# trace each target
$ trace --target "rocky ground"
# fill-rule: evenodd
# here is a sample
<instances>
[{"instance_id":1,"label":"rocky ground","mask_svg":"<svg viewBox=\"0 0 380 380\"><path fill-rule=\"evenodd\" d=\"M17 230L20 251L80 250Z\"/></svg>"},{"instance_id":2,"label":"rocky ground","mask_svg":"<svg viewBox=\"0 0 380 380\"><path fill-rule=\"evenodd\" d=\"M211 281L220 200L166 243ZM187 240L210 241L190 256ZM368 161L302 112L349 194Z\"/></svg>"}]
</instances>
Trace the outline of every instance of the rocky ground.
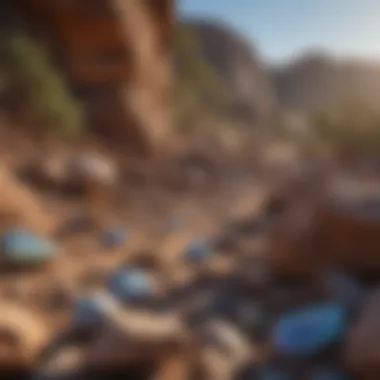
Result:
<instances>
[{"instance_id":1,"label":"rocky ground","mask_svg":"<svg viewBox=\"0 0 380 380\"><path fill-rule=\"evenodd\" d=\"M0 360L3 369L26 370L30 379L77 378L101 376L137 379L203 379L208 380L285 379L376 379L379 373L378 344L378 300L377 275L379 270L376 183L362 180L357 187L351 176L338 176L330 164L327 171L321 163L291 174L260 171L234 164L217 163L202 154L182 156L151 166L131 167L109 157L88 152L77 156L46 156L40 161L32 151L28 158L15 162L4 155L1 176L1 244L0 308Z\"/></svg>"}]
</instances>

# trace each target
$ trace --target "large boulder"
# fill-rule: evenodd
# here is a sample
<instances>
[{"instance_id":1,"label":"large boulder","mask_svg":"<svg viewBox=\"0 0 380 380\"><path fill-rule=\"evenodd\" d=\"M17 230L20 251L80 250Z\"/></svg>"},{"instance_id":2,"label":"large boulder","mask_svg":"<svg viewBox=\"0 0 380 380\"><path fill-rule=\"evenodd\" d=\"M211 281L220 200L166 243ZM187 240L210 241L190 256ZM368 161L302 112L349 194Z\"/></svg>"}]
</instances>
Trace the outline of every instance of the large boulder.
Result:
<instances>
[{"instance_id":1,"label":"large boulder","mask_svg":"<svg viewBox=\"0 0 380 380\"><path fill-rule=\"evenodd\" d=\"M280 273L291 275L304 275L317 274L321 271L328 268L344 268L350 271L366 275L377 274L380 269L380 261L378 253L380 249L380 198L376 193L377 183L361 180L336 178L319 187L315 181L309 184L309 190L305 189L301 194L289 195L287 201L283 202L281 213L277 218L270 233L271 248L270 253L274 265ZM316 186L318 190L317 196L311 195Z\"/></svg>"},{"instance_id":2,"label":"large boulder","mask_svg":"<svg viewBox=\"0 0 380 380\"><path fill-rule=\"evenodd\" d=\"M366 299L365 304L360 314L358 319L347 336L347 342L344 353L347 366L358 374L361 379L377 379L380 375L380 345L378 337L380 333L380 322L379 318L380 310L380 289L378 288Z\"/></svg>"}]
</instances>

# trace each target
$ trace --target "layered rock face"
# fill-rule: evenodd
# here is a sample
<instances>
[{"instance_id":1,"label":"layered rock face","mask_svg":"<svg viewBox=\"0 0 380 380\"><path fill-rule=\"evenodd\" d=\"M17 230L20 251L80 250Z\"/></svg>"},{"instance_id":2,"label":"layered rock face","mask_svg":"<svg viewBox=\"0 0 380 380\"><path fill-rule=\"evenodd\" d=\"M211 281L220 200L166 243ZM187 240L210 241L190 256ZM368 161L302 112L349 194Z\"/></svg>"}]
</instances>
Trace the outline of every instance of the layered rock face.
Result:
<instances>
[{"instance_id":1,"label":"layered rock face","mask_svg":"<svg viewBox=\"0 0 380 380\"><path fill-rule=\"evenodd\" d=\"M166 134L170 121L170 43L173 7L172 0L131 0L127 2L120 0L110 0L72 1L66 2L47 0L21 0L28 16L40 32L51 41L52 47L75 89L88 105L90 126L100 131L106 136L126 144L130 142L136 149L148 149Z\"/></svg>"}]
</instances>

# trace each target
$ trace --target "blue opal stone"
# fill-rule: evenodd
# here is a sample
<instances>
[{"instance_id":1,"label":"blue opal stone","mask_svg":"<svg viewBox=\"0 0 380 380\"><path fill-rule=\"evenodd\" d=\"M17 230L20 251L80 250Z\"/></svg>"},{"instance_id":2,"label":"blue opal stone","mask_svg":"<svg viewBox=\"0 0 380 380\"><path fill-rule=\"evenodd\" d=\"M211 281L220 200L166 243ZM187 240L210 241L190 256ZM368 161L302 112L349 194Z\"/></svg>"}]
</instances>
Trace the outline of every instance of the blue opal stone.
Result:
<instances>
[{"instance_id":1,"label":"blue opal stone","mask_svg":"<svg viewBox=\"0 0 380 380\"><path fill-rule=\"evenodd\" d=\"M185 256L186 260L192 263L197 263L205 261L213 257L214 253L213 246L211 242L203 240L198 240L200 241L195 241L189 244L185 253Z\"/></svg>"},{"instance_id":2,"label":"blue opal stone","mask_svg":"<svg viewBox=\"0 0 380 380\"><path fill-rule=\"evenodd\" d=\"M120 228L112 228L105 231L104 230L102 241L104 247L112 249L113 248L117 248L122 246L126 243L127 239L127 234L125 230Z\"/></svg>"},{"instance_id":3,"label":"blue opal stone","mask_svg":"<svg viewBox=\"0 0 380 380\"><path fill-rule=\"evenodd\" d=\"M8 232L3 236L2 243L2 247L3 259L11 264L30 265L43 263L56 257L58 252L58 247L53 242L26 230L22 229L16 229Z\"/></svg>"},{"instance_id":4,"label":"blue opal stone","mask_svg":"<svg viewBox=\"0 0 380 380\"><path fill-rule=\"evenodd\" d=\"M331 303L327 303L302 309L288 314L282 317L275 325L273 329L273 342L276 349L280 354L300 356L310 356L327 348L332 344L338 342L343 336L348 326L347 309L339 304Z\"/></svg>"},{"instance_id":5,"label":"blue opal stone","mask_svg":"<svg viewBox=\"0 0 380 380\"><path fill-rule=\"evenodd\" d=\"M98 293L93 295L79 299L76 303L74 312L73 321L74 326L83 328L94 327L105 321L106 318L110 311L118 306L115 299L113 299L111 295L100 293Z\"/></svg>"},{"instance_id":6,"label":"blue opal stone","mask_svg":"<svg viewBox=\"0 0 380 380\"><path fill-rule=\"evenodd\" d=\"M146 300L154 296L156 288L155 284L149 273L144 270L136 268L130 268L118 272L110 279L109 286L110 292L118 299L123 302L136 301L141 301Z\"/></svg>"}]
</instances>

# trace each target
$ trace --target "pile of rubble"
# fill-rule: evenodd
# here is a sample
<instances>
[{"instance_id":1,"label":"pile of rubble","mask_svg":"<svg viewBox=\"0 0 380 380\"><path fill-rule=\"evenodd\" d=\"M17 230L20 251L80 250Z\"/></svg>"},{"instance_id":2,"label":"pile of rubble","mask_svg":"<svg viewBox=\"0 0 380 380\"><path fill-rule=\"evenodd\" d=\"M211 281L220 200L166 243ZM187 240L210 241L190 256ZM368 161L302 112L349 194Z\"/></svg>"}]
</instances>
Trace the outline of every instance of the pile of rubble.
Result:
<instances>
[{"instance_id":1,"label":"pile of rubble","mask_svg":"<svg viewBox=\"0 0 380 380\"><path fill-rule=\"evenodd\" d=\"M379 227L376 211L377 200L373 185L356 190L352 183L342 187L330 181L317 196L275 197L256 218L231 223L217 236L201 236L176 253L173 265L168 269L159 252L125 256L125 260L102 275L101 287L79 292L46 281L44 287L55 289L48 301L52 316L48 324L38 309L21 302L23 289L14 289L5 295L1 283L0 342L0 368L32 371L35 379L82 378L89 373L99 376L117 372L124 378L168 380L193 379L215 380L286 379L376 379L380 374L378 341L380 293L377 283ZM0 261L5 275L26 269L38 272L52 265L60 272L60 257L66 254L53 232L37 231L25 222L20 226L11 223L1 227ZM103 251L126 250L130 233L123 228L105 228L98 225L95 236ZM174 235L185 226L174 219L168 227ZM81 168L99 182L103 174L90 172L92 167L80 164ZM188 280L174 281L174 270L180 274L185 267ZM25 272L25 279L33 274Z\"/></svg>"}]
</instances>

